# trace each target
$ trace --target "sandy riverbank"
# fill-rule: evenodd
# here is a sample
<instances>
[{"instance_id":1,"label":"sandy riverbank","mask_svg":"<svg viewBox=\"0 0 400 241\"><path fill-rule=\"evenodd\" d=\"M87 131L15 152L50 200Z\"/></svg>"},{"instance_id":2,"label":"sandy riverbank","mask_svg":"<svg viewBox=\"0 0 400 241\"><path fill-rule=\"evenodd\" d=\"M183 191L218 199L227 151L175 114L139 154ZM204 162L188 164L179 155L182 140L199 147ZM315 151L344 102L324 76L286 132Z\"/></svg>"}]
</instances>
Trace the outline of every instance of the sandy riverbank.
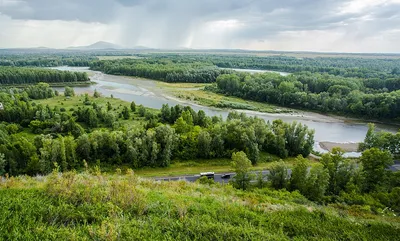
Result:
<instances>
[{"instance_id":1,"label":"sandy riverbank","mask_svg":"<svg viewBox=\"0 0 400 241\"><path fill-rule=\"evenodd\" d=\"M358 151L358 147L359 143L344 143L326 142L320 142L319 144L321 148L328 151L332 151L333 148L337 147L341 148L344 152L356 152Z\"/></svg>"}]
</instances>

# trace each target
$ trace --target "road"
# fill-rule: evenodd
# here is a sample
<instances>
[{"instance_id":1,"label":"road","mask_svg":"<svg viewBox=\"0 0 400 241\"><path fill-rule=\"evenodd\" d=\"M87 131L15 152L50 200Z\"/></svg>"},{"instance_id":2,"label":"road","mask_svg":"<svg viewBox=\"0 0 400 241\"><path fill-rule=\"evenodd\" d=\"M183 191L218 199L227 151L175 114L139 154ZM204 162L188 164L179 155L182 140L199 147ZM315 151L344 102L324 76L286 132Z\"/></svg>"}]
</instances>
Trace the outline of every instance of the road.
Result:
<instances>
[{"instance_id":1,"label":"road","mask_svg":"<svg viewBox=\"0 0 400 241\"><path fill-rule=\"evenodd\" d=\"M155 178L155 180L160 181L178 181L182 180L190 182L194 182L201 177L199 174L197 175L192 175L173 177L159 177ZM214 181L220 183L228 183L235 175L234 171L229 173L219 173L214 175ZM400 171L400 161L396 160L393 165L386 169L396 172L396 171ZM263 170L262 173L264 177L264 180L266 180L266 175L270 173L269 172L268 170ZM256 172L252 172L253 174L257 174L261 171L254 171ZM228 177L224 178L221 177L225 175L229 175ZM291 171L290 169L288 171L290 176Z\"/></svg>"},{"instance_id":2,"label":"road","mask_svg":"<svg viewBox=\"0 0 400 241\"><path fill-rule=\"evenodd\" d=\"M189 176L170 177L161 177L155 178L155 180L160 181L178 181L182 180L190 182L194 182L202 176L199 175L187 175ZM215 182L224 183L228 183L235 175L235 173L231 172L227 173L219 173L214 175L214 180ZM265 176L269 173L268 169L261 172ZM230 176L226 178L222 178L223 175L228 175ZM255 174L258 174L259 172L260 171L256 172L252 172Z\"/></svg>"}]
</instances>

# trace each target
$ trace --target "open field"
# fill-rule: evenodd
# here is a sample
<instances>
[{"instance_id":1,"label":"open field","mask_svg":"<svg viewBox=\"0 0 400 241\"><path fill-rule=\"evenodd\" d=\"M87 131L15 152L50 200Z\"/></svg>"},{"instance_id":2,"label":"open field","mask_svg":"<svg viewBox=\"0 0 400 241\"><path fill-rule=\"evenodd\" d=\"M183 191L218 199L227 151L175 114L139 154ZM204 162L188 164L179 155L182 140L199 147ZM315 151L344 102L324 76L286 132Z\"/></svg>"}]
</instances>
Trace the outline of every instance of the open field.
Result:
<instances>
[{"instance_id":1,"label":"open field","mask_svg":"<svg viewBox=\"0 0 400 241\"><path fill-rule=\"evenodd\" d=\"M157 82L157 86L167 93L172 95L183 100L194 102L201 105L212 107L224 108L231 109L237 109L258 111L268 113L290 113L295 112L294 110L287 108L275 106L270 104L244 100L236 97L226 96L209 91L203 90L205 86L211 85L209 84L187 83L173 83Z\"/></svg>"}]
</instances>

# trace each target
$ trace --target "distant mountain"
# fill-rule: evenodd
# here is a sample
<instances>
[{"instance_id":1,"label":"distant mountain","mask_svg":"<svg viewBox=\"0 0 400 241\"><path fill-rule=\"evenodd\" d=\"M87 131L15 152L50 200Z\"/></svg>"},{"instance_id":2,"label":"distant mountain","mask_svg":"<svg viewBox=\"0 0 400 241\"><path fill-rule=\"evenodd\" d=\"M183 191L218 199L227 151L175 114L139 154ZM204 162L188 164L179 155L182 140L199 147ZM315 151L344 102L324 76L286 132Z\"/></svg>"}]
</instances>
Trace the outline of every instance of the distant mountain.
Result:
<instances>
[{"instance_id":1,"label":"distant mountain","mask_svg":"<svg viewBox=\"0 0 400 241\"><path fill-rule=\"evenodd\" d=\"M100 41L93 44L86 46L80 46L72 47L68 47L68 49L73 49L88 50L92 50L109 49L121 49L125 48L119 45L107 42L101 41Z\"/></svg>"}]
</instances>

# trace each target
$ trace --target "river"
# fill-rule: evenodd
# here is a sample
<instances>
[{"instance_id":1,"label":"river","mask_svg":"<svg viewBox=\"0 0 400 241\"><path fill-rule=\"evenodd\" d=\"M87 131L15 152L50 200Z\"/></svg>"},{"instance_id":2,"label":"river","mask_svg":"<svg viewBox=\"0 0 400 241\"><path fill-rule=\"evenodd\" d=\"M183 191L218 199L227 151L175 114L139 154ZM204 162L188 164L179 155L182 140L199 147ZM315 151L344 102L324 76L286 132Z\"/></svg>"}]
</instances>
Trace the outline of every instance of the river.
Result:
<instances>
[{"instance_id":1,"label":"river","mask_svg":"<svg viewBox=\"0 0 400 241\"><path fill-rule=\"evenodd\" d=\"M157 81L104 74L100 72L92 71L87 68L77 67L56 67L60 70L81 71L88 72L91 76L91 80L98 84L82 87L74 87L75 93L79 94L86 93L93 93L95 89L104 96L108 96L112 95L117 98L130 102L134 100L136 104L140 104L152 108L160 109L164 103L173 106L178 104L191 106L195 111L202 110L209 116L221 116L225 119L231 110L228 110L202 106L195 103L178 99L168 95L164 90L156 85ZM243 110L248 116L256 116L267 121L272 121L278 119L288 122L296 121L302 123L315 130L315 138L316 144L314 148L316 151L325 152L317 143L325 141L340 143L351 143L363 141L368 128L366 123L361 121L356 123L347 122L342 119L318 114L310 112L300 112L297 114L272 114L253 111L247 111ZM377 124L377 129L393 132L397 131L398 127L387 125L383 125ZM65 89L58 87L54 89L61 91ZM349 154L353 156L359 155L356 153Z\"/></svg>"},{"instance_id":2,"label":"river","mask_svg":"<svg viewBox=\"0 0 400 241\"><path fill-rule=\"evenodd\" d=\"M227 69L236 71L241 72L245 72L254 74L257 73L277 73L281 75L282 76L287 76L291 74L287 72L272 71L270 70L262 70L250 69L246 69L230 68L220 68L223 69Z\"/></svg>"}]
</instances>

